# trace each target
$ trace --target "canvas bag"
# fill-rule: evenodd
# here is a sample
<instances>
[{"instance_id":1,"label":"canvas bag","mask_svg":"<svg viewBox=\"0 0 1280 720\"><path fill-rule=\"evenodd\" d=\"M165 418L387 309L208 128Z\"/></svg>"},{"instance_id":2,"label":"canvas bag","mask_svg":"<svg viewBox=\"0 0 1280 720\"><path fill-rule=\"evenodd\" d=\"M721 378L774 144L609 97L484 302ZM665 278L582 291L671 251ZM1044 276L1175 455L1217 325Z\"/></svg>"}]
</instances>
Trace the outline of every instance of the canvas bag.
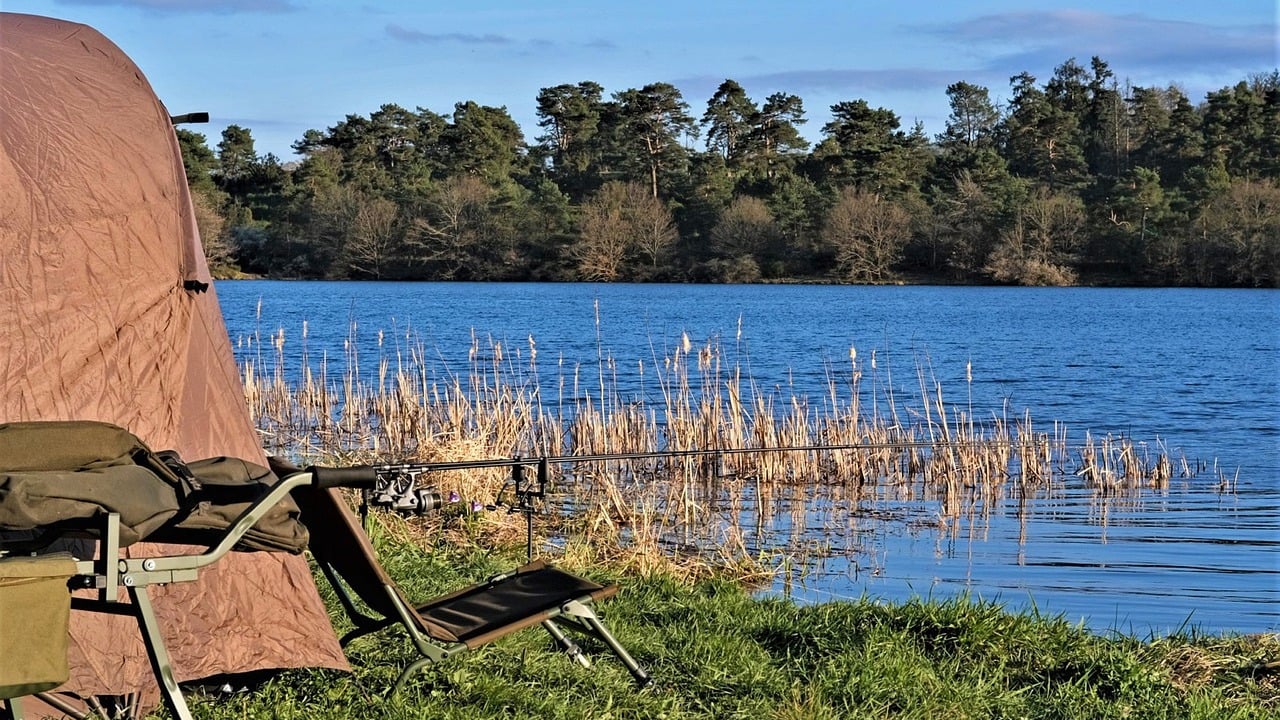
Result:
<instances>
[{"instance_id":1,"label":"canvas bag","mask_svg":"<svg viewBox=\"0 0 1280 720\"><path fill-rule=\"evenodd\" d=\"M189 475L198 487L176 517L151 539L159 541L189 544L212 544L236 521L240 514L278 482L276 475L266 468L237 458L215 457L184 463L173 451L164 451L158 454L178 475ZM308 530L300 521L300 510L292 498L285 497L268 511L237 543L236 549L300 553L306 548L309 538Z\"/></svg>"},{"instance_id":2,"label":"canvas bag","mask_svg":"<svg viewBox=\"0 0 1280 720\"><path fill-rule=\"evenodd\" d=\"M153 452L141 440L119 426L93 421L56 421L0 424L0 529L60 530L69 526L85 529L108 512L120 513L120 544L129 545L143 537L157 541L196 545L214 543L244 510L278 480L267 468L235 458L217 457L184 463L174 451ZM307 530L298 520L299 510L290 498L283 499L244 536L236 549L303 552L308 540Z\"/></svg>"},{"instance_id":3,"label":"canvas bag","mask_svg":"<svg viewBox=\"0 0 1280 720\"><path fill-rule=\"evenodd\" d=\"M194 492L193 483L170 470L144 443L123 428L106 423L87 421L49 421L0 424L0 529L58 530L69 527L93 529L96 522L112 511L120 514L120 543L125 546L145 537L176 515L183 501Z\"/></svg>"},{"instance_id":4,"label":"canvas bag","mask_svg":"<svg viewBox=\"0 0 1280 720\"><path fill-rule=\"evenodd\" d=\"M75 572L75 560L65 553L35 557L0 558L0 698L12 698L52 689L68 681L68 627L71 594L67 582Z\"/></svg>"}]
</instances>

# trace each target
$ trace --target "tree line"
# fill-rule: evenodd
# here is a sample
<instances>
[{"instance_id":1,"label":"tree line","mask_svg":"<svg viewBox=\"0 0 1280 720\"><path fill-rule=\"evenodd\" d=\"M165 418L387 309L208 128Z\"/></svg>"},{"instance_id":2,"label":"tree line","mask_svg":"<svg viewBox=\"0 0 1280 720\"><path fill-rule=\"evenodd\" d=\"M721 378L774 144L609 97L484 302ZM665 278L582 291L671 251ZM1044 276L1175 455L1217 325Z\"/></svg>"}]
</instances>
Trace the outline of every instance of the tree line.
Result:
<instances>
[{"instance_id":1,"label":"tree line","mask_svg":"<svg viewBox=\"0 0 1280 720\"><path fill-rule=\"evenodd\" d=\"M206 248L216 272L284 277L461 280L936 282L1066 285L1079 283L1280 287L1280 71L1256 74L1194 102L1179 88L1122 85L1106 63L1095 56L1087 67L1067 59L1043 85L1027 72L1011 77L1008 103L998 107L986 87L961 81L946 88L951 113L942 133L930 138L919 124L905 130L894 112L859 99L837 102L813 146L799 133L806 120L802 98L779 91L757 102L733 79L722 82L699 116L674 86L661 82L610 93L591 81L543 88L536 97L539 134L530 144L505 108L459 101L450 115L387 104L367 116L352 114L326 130L308 130L294 145L297 163L257 154L250 129L229 125L213 149L199 133L177 130Z\"/></svg>"}]
</instances>

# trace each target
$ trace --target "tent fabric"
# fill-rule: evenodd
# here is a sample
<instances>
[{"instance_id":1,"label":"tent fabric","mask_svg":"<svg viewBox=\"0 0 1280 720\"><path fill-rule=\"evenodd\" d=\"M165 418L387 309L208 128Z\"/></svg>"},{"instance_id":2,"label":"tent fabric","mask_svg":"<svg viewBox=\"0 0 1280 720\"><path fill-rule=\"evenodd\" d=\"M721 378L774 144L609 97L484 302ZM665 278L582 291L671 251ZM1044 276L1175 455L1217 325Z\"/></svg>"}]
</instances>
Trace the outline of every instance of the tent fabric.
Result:
<instances>
[{"instance_id":1,"label":"tent fabric","mask_svg":"<svg viewBox=\"0 0 1280 720\"><path fill-rule=\"evenodd\" d=\"M185 458L229 456L266 464L243 398L243 392L215 292L187 289L212 282L201 249L177 141L167 112L134 62L99 32L80 24L29 15L0 13L0 339L0 421L95 420L126 427L154 449L175 449ZM199 581L158 588L153 597L179 679L185 681L272 668L348 668L303 557L278 553L234 553L201 573ZM84 695L146 692L155 685L136 628L128 618L73 612L71 622L69 691ZM174 548L142 542L127 552L154 555Z\"/></svg>"}]
</instances>

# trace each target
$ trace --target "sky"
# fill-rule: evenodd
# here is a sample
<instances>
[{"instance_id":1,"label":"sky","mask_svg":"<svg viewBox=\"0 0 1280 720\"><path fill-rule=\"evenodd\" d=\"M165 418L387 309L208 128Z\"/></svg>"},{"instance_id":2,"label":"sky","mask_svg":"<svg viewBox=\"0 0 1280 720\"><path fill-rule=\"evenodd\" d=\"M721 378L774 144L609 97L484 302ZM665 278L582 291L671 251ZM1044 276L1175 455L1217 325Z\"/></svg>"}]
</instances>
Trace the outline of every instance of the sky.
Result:
<instances>
[{"instance_id":1,"label":"sky","mask_svg":"<svg viewBox=\"0 0 1280 720\"><path fill-rule=\"evenodd\" d=\"M960 80L987 87L998 105L1008 101L1011 76L1028 71L1043 86L1058 65L1072 58L1087 69L1092 55L1105 59L1121 84L1164 87L1174 83L1198 103L1206 93L1280 68L1277 0L1102 1L794 0L653 0L622 2L603 0L418 0L0 0L0 10L57 17L93 26L117 44L138 64L171 114L209 111L211 123L187 128L205 134L212 148L229 123L250 128L259 154L273 153L283 161L297 159L290 147L308 129L327 130L349 114L366 115L389 103L450 115L456 102L469 101L506 108L532 144L538 136L536 97L541 88L590 80L603 85L606 95L663 81L679 87L693 117L700 117L717 86L728 77L740 83L758 104L775 91L802 97L808 121L800 130L811 141L819 139L833 103L858 99L896 112L906 130L919 121L930 136L943 132L949 112L945 87Z\"/></svg>"}]
</instances>

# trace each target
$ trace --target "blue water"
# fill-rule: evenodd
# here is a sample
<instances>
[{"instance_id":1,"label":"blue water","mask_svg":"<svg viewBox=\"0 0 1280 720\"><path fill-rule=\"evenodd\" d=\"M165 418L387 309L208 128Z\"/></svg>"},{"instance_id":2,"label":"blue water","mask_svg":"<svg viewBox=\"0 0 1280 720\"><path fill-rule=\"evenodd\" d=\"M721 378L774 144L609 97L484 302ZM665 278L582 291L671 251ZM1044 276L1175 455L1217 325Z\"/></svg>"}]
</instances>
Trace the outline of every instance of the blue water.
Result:
<instances>
[{"instance_id":1,"label":"blue water","mask_svg":"<svg viewBox=\"0 0 1280 720\"><path fill-rule=\"evenodd\" d=\"M1041 432L1061 421L1075 444L1085 436L1123 435L1209 468L1194 480L1174 479L1169 490L1102 504L1087 491L1066 491L1025 504L1006 500L988 519L941 533L923 503L878 502L875 523L837 503L825 508L811 498L796 500L849 527L843 538L791 582L773 589L806 601L865 595L896 600L911 594L947 597L961 592L1084 622L1098 630L1162 634L1182 627L1249 632L1280 630L1280 292L1260 290L531 284L486 284L230 281L217 285L231 336L242 359L272 352L249 341L284 330L286 361L296 366L302 351L340 361L350 338L365 357L421 348L439 373L467 374L472 337L496 341L527 366L532 335L541 376L577 369L585 387L597 382L600 367L619 392L655 400L652 368L687 336L694 347L715 341L729 364L738 363L764 390L822 398L828 377L847 377L853 346L865 377L910 399L920 396L918 371L942 384L948 402L972 406L977 417L1028 411ZM1235 492L1223 493L1216 487L1222 472L1236 482Z\"/></svg>"}]
</instances>

